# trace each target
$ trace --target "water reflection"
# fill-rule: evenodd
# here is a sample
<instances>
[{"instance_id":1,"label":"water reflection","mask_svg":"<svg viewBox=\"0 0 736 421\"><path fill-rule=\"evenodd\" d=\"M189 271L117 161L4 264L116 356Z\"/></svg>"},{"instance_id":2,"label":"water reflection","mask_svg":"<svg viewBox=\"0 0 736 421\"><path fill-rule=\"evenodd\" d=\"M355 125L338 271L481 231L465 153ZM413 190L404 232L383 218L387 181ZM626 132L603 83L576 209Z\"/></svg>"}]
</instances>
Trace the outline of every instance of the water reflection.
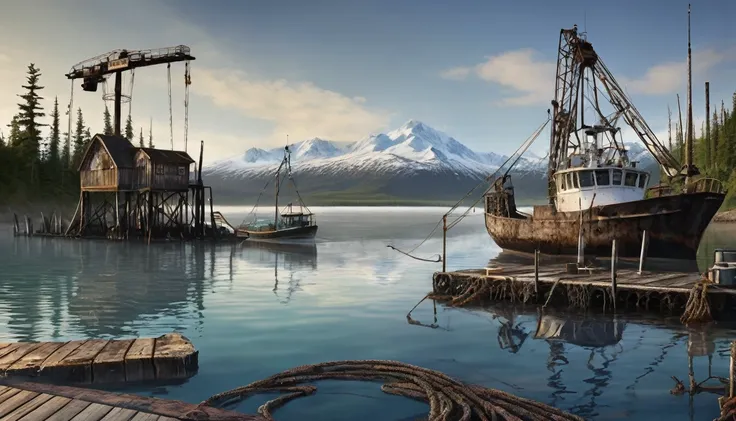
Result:
<instances>
[{"instance_id":1,"label":"water reflection","mask_svg":"<svg viewBox=\"0 0 736 421\"><path fill-rule=\"evenodd\" d=\"M309 270L313 271L317 269L317 245L313 242L281 242L259 241L243 241L241 246L246 258L250 261L256 260L267 265L272 261L274 272L274 282L273 293L280 298L280 302L284 304L290 302L293 293L301 290L301 278L296 271L303 270ZM280 286L279 271L280 266L282 270ZM285 280L286 285L282 284Z\"/></svg>"},{"instance_id":2,"label":"water reflection","mask_svg":"<svg viewBox=\"0 0 736 421\"><path fill-rule=\"evenodd\" d=\"M271 266L274 271L274 292L286 304L295 292L300 290L300 276L294 276L299 270L312 271L317 270L317 249L315 244L279 244L273 243L215 244L199 242L187 243L156 243L149 246L133 243L114 243L103 241L64 241L40 238L19 238L14 241L8 261L3 265L9 272L0 283L0 323L5 322L4 336L11 340L27 341L58 340L73 338L115 338L140 336L147 327L156 326L156 332L193 329L200 333L204 323L205 299L219 288L231 288L239 270L251 271ZM25 274L29 262L37 262L43 271L37 271L32 283Z\"/></svg>"},{"instance_id":3,"label":"water reflection","mask_svg":"<svg viewBox=\"0 0 736 421\"><path fill-rule=\"evenodd\" d=\"M616 315L598 315L567 313L513 305L506 303L497 303L483 308L443 309L450 312L460 311L464 313L487 314L497 328L496 337L499 349L527 361L537 359L547 371L545 403L565 409L586 419L624 419L636 412L624 405L619 409L610 407L610 391L615 385L626 386L624 395L636 400L638 393L656 393L674 400L677 394L687 394L687 406L681 414L695 421L695 396L706 391L707 405L717 405L712 394L723 394L725 390L722 378L716 376L726 370L713 370L713 354L726 354L733 332L727 326L705 325L687 328L677 321L636 314ZM645 347L651 349L652 333L665 332L660 344L654 347L654 352L643 352ZM671 389L681 379L684 387L681 391ZM660 386L652 390L652 381L658 381ZM681 364L671 364L672 359L683 360ZM541 349L528 343L545 345Z\"/></svg>"}]
</instances>

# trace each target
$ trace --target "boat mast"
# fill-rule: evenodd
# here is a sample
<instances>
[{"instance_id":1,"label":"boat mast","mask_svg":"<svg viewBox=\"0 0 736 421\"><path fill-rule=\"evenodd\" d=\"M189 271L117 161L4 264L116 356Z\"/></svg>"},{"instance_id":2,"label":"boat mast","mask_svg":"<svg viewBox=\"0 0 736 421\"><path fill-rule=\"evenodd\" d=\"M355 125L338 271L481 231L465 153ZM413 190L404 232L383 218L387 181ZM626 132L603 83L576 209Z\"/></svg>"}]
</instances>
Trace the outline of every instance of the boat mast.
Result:
<instances>
[{"instance_id":1,"label":"boat mast","mask_svg":"<svg viewBox=\"0 0 736 421\"><path fill-rule=\"evenodd\" d=\"M693 127L692 104L692 71L691 48L691 41L690 18L691 13L690 8L690 4L688 4L688 59L687 57L688 65L688 107L687 114L688 121L686 145L686 153L685 157L686 163L685 185L688 185L692 176L697 174L693 170Z\"/></svg>"}]
</instances>

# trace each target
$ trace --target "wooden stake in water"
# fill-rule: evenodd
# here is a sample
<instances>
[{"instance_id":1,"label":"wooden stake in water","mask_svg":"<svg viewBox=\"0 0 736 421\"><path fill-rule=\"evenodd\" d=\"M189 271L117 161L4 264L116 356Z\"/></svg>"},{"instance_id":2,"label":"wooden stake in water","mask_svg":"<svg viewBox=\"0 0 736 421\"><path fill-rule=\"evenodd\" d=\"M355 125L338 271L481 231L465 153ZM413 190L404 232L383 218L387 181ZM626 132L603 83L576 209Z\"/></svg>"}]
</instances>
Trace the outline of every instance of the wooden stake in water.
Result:
<instances>
[{"instance_id":1,"label":"wooden stake in water","mask_svg":"<svg viewBox=\"0 0 736 421\"><path fill-rule=\"evenodd\" d=\"M446 272L446 247L447 225L447 214L443 215L443 244L442 265L442 272Z\"/></svg>"},{"instance_id":2,"label":"wooden stake in water","mask_svg":"<svg viewBox=\"0 0 736 421\"><path fill-rule=\"evenodd\" d=\"M534 281L534 288L535 294L538 294L539 272L539 268L540 252L537 248L535 251L534 258L534 272L535 276Z\"/></svg>"},{"instance_id":3,"label":"wooden stake in water","mask_svg":"<svg viewBox=\"0 0 736 421\"><path fill-rule=\"evenodd\" d=\"M617 293L616 288L616 273L617 247L616 238L612 242L611 267L611 288L613 305L614 313L616 312L616 297Z\"/></svg>"},{"instance_id":4,"label":"wooden stake in water","mask_svg":"<svg viewBox=\"0 0 736 421\"><path fill-rule=\"evenodd\" d=\"M644 263L645 265L646 254L648 246L648 231L644 229L642 236L642 241L640 254L640 258L638 274L641 275L643 271Z\"/></svg>"}]
</instances>

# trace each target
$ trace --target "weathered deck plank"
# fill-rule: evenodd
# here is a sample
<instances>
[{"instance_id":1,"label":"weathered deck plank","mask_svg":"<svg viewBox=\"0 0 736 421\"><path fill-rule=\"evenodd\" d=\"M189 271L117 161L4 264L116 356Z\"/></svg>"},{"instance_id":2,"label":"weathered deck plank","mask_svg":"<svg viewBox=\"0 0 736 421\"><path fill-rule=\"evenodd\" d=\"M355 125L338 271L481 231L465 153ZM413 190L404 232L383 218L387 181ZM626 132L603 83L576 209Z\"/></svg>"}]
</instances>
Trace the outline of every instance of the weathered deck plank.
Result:
<instances>
[{"instance_id":1,"label":"weathered deck plank","mask_svg":"<svg viewBox=\"0 0 736 421\"><path fill-rule=\"evenodd\" d=\"M174 421L183 419L187 413L197 410L202 418L209 421L266 421L261 415L252 415L210 407L197 408L197 405L184 402L109 392L98 390L48 384L15 381L9 378L1 378L0 383L12 392L12 397L0 403L0 417L5 421L154 421Z\"/></svg>"},{"instance_id":2,"label":"weathered deck plank","mask_svg":"<svg viewBox=\"0 0 736 421\"><path fill-rule=\"evenodd\" d=\"M154 350L153 359L156 374L156 378L187 378L191 373L191 367L197 366L198 353L188 339L177 333L172 333L156 338Z\"/></svg>"},{"instance_id":3,"label":"weathered deck plank","mask_svg":"<svg viewBox=\"0 0 736 421\"><path fill-rule=\"evenodd\" d=\"M128 350L135 341L134 340L109 341L94 359L92 364L93 374L93 379L95 383L123 382L126 380L125 375L125 356Z\"/></svg>"},{"instance_id":4,"label":"weathered deck plank","mask_svg":"<svg viewBox=\"0 0 736 421\"><path fill-rule=\"evenodd\" d=\"M172 333L156 338L145 338L118 340L89 339L63 342L18 343L6 345L0 354L0 375L11 376L35 376L44 377L56 382L81 383L117 383L157 379L164 380L177 380L190 377L195 374L198 368L198 352L188 339L177 333ZM4 389L0 389L1 397Z\"/></svg>"},{"instance_id":5,"label":"weathered deck plank","mask_svg":"<svg viewBox=\"0 0 736 421\"><path fill-rule=\"evenodd\" d=\"M150 380L155 378L155 372L153 364L153 354L155 343L155 338L140 338L135 340L128 350L125 356L125 373L127 382Z\"/></svg>"}]
</instances>

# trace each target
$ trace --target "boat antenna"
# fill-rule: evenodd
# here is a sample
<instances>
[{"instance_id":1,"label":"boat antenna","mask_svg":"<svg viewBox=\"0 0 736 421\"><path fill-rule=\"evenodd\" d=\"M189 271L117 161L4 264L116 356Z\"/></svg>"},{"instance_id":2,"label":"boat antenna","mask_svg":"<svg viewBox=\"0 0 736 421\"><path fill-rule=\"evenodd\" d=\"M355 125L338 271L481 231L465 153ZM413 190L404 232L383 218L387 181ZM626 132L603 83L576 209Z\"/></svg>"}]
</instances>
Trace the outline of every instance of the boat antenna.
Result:
<instances>
[{"instance_id":1,"label":"boat antenna","mask_svg":"<svg viewBox=\"0 0 736 421\"><path fill-rule=\"evenodd\" d=\"M692 167L693 165L693 127L692 104L692 71L691 48L691 35L690 24L691 8L689 3L688 5L688 55L687 59L688 63L688 95L687 126L686 153L685 157L686 161L686 165L685 186L689 184L691 176L695 175Z\"/></svg>"}]
</instances>

